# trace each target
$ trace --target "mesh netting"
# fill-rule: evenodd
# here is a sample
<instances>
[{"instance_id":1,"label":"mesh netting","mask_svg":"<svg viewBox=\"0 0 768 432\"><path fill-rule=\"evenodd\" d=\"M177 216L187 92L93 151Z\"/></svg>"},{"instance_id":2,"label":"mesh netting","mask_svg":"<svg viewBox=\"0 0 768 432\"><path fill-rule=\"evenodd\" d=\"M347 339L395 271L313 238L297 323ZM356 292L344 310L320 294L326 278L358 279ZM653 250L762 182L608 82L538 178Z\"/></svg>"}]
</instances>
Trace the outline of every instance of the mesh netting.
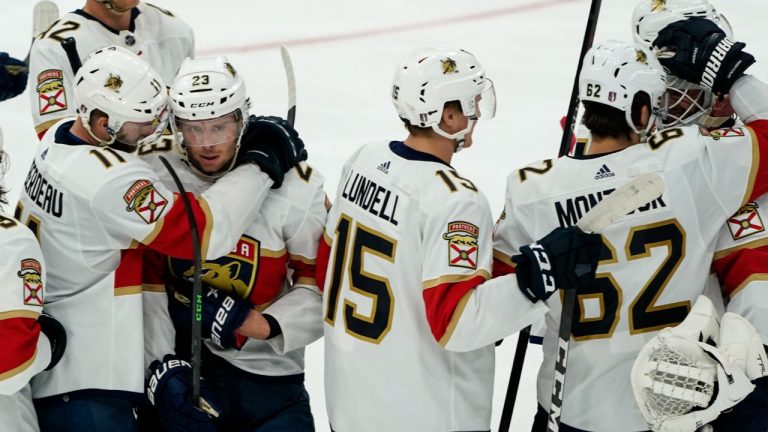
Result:
<instances>
[{"instance_id":1,"label":"mesh netting","mask_svg":"<svg viewBox=\"0 0 768 432\"><path fill-rule=\"evenodd\" d=\"M653 382L653 387L644 389L645 395L645 405L655 420L660 420L689 413L694 407L706 407L713 394L716 372L715 368L704 368L665 346L662 346L652 352L649 360L655 367L647 373Z\"/></svg>"}]
</instances>

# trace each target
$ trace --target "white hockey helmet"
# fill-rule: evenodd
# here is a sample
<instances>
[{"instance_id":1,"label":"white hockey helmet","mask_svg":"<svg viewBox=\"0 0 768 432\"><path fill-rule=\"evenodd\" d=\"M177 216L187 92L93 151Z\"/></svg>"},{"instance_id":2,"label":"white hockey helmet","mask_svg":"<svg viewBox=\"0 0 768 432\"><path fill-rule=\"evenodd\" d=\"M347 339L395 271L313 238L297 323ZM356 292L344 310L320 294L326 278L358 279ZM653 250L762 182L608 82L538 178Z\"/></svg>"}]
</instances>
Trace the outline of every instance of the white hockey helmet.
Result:
<instances>
[{"instance_id":1,"label":"white hockey helmet","mask_svg":"<svg viewBox=\"0 0 768 432\"><path fill-rule=\"evenodd\" d=\"M632 32L635 42L645 46L651 48L660 31L668 25L678 21L696 17L708 19L720 27L729 38L733 39L733 31L727 19L705 0L644 0L635 7L632 18ZM667 97L669 101L667 110L660 118L661 126L667 128L682 125L688 125L697 122L705 126L716 125L722 122L726 119L709 117L714 99L710 90L671 75L667 75Z\"/></svg>"},{"instance_id":2,"label":"white hockey helmet","mask_svg":"<svg viewBox=\"0 0 768 432\"><path fill-rule=\"evenodd\" d=\"M437 48L418 49L403 59L397 67L393 81L392 99L399 116L414 126L425 128L430 127L441 136L458 141L457 151L462 147L465 135L471 131L478 118L489 119L494 117L496 106L495 92L492 81L486 77L484 68L471 53L460 49ZM459 101L463 114L469 118L468 128L453 134L448 134L439 127L442 117L444 105L452 101Z\"/></svg>"},{"instance_id":3,"label":"white hockey helmet","mask_svg":"<svg viewBox=\"0 0 768 432\"><path fill-rule=\"evenodd\" d=\"M165 85L157 72L147 63L135 54L120 46L110 46L95 51L89 55L75 77L74 93L78 116L91 136L103 145L111 145L125 126L132 124L139 128L152 127L151 133L140 133L135 142L125 142L125 144L136 145L157 141L165 128L167 120L167 97ZM110 138L106 141L100 139L93 134L90 125L90 117L95 110L101 111L108 116L107 132Z\"/></svg>"},{"instance_id":4,"label":"white hockey helmet","mask_svg":"<svg viewBox=\"0 0 768 432\"><path fill-rule=\"evenodd\" d=\"M186 148L190 146L209 146L235 141L235 153L239 148L241 138L248 120L250 104L244 80L225 57L221 57L196 59L187 58L182 64L170 90L171 126L175 140L184 156L188 159ZM199 174L207 175L194 166L190 164ZM234 165L234 158L225 171L221 175Z\"/></svg>"},{"instance_id":5,"label":"white hockey helmet","mask_svg":"<svg viewBox=\"0 0 768 432\"><path fill-rule=\"evenodd\" d=\"M579 96L582 101L589 101L608 105L624 112L627 123L633 131L643 136L650 131L661 108L662 100L666 87L666 75L659 61L651 54L649 50L638 44L607 40L591 48L585 56L579 79ZM644 130L638 130L632 119L632 104L635 96L642 91L650 97L651 109L651 116Z\"/></svg>"}]
</instances>

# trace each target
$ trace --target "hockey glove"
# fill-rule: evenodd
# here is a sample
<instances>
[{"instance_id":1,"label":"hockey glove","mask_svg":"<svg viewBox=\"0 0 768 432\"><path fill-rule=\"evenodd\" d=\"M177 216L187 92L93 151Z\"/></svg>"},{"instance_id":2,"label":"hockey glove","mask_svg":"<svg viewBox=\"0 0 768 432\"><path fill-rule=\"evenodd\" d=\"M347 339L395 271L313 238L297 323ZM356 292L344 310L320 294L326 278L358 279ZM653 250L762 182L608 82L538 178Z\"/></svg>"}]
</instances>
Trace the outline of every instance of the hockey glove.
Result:
<instances>
[{"instance_id":1,"label":"hockey glove","mask_svg":"<svg viewBox=\"0 0 768 432\"><path fill-rule=\"evenodd\" d=\"M654 43L660 63L673 75L699 85L720 95L727 94L733 84L755 61L753 56L742 51L747 44L740 42L735 42L727 38L723 30L710 20L703 18L691 18L675 22L662 29Z\"/></svg>"},{"instance_id":2,"label":"hockey glove","mask_svg":"<svg viewBox=\"0 0 768 432\"><path fill-rule=\"evenodd\" d=\"M210 340L222 349L233 348L240 349L247 339L234 333L244 322L252 309L252 305L249 301L229 295L210 286L204 285L202 291L203 295L201 327L203 339ZM190 334L192 322L191 290L187 288L180 288L173 286L176 290L169 304L169 312L174 325L180 333Z\"/></svg>"},{"instance_id":3,"label":"hockey glove","mask_svg":"<svg viewBox=\"0 0 768 432\"><path fill-rule=\"evenodd\" d=\"M602 244L602 240L600 234L586 233L576 226L567 228L557 228L537 242L520 248L520 255L516 255L511 258L517 265L515 270L519 287L526 296L533 302L546 300L558 289L577 289L593 285Z\"/></svg>"},{"instance_id":4,"label":"hockey glove","mask_svg":"<svg viewBox=\"0 0 768 432\"><path fill-rule=\"evenodd\" d=\"M205 381L201 379L201 388L200 407L195 406L192 397L192 368L188 362L169 354L164 357L162 363L158 360L153 361L149 367L149 377L146 388L146 394L150 402L156 409L165 431L174 432L215 432L216 428L211 417L218 417L219 410L216 405L215 396L207 386Z\"/></svg>"},{"instance_id":5,"label":"hockey glove","mask_svg":"<svg viewBox=\"0 0 768 432\"><path fill-rule=\"evenodd\" d=\"M266 173L271 177L274 183L272 189L279 188L282 184L284 174L302 161L307 160L307 153L304 148L304 144L297 132L286 120L275 116L251 116L242 137L239 151L237 157L237 164L248 162L256 163Z\"/></svg>"},{"instance_id":6,"label":"hockey glove","mask_svg":"<svg viewBox=\"0 0 768 432\"><path fill-rule=\"evenodd\" d=\"M66 349L67 337L64 327L53 317L46 313L41 313L38 318L38 323L42 331L48 339L51 345L51 359L49 365L44 369L47 371L53 368L61 359Z\"/></svg>"},{"instance_id":7,"label":"hockey glove","mask_svg":"<svg viewBox=\"0 0 768 432\"><path fill-rule=\"evenodd\" d=\"M27 65L23 62L10 56L4 52L0 52L0 101L14 97L23 92L27 84L28 70Z\"/></svg>"}]
</instances>

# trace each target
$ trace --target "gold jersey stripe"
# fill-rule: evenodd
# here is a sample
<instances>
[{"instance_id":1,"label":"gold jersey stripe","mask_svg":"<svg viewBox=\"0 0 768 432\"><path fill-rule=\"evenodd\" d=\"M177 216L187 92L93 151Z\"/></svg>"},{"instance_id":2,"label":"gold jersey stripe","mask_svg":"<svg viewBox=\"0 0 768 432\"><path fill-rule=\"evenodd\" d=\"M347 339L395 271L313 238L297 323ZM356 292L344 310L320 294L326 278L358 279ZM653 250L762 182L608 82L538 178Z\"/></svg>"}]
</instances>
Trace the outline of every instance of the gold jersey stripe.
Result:
<instances>
[{"instance_id":1,"label":"gold jersey stripe","mask_svg":"<svg viewBox=\"0 0 768 432\"><path fill-rule=\"evenodd\" d=\"M425 281L422 282L423 290L429 289L442 284L449 283L457 283L465 281L475 277L480 276L487 280L491 278L491 276L489 272L485 270L478 270L472 274L458 275L450 275L442 276L438 278Z\"/></svg>"},{"instance_id":2,"label":"gold jersey stripe","mask_svg":"<svg viewBox=\"0 0 768 432\"><path fill-rule=\"evenodd\" d=\"M714 254L714 259L717 260L729 255L734 252L743 249L753 249L764 246L768 245L768 238L762 238L749 242L719 251Z\"/></svg>"},{"instance_id":3,"label":"gold jersey stripe","mask_svg":"<svg viewBox=\"0 0 768 432\"><path fill-rule=\"evenodd\" d=\"M37 354L37 348L31 357L31 358L26 361L18 366L12 369L0 374L0 381L8 379L15 376L29 368L34 362L36 358Z\"/></svg>"},{"instance_id":4,"label":"gold jersey stripe","mask_svg":"<svg viewBox=\"0 0 768 432\"><path fill-rule=\"evenodd\" d=\"M40 313L28 310L8 310L10 311L0 312L0 320L15 318L26 318L37 319Z\"/></svg>"}]
</instances>

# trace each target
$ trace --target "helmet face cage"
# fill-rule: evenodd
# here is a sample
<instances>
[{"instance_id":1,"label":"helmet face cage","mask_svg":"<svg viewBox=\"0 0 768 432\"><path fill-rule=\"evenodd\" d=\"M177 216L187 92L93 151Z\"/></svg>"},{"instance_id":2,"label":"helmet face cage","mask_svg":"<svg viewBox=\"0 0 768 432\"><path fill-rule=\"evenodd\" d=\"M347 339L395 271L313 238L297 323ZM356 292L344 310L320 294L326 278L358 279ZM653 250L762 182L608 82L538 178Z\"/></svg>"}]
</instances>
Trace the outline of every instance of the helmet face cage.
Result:
<instances>
[{"instance_id":1,"label":"helmet face cage","mask_svg":"<svg viewBox=\"0 0 768 432\"><path fill-rule=\"evenodd\" d=\"M167 118L165 114L167 105L167 97L164 84L158 73L141 58L124 48L115 46L110 46L91 53L75 76L75 86L74 90L77 113L88 132L104 145L112 144L118 137L126 122L144 126L135 139L125 143L133 145L153 142L159 139L160 133L166 126ZM107 131L109 138L105 141L96 137L91 130L90 121L92 115L97 109L108 116Z\"/></svg>"},{"instance_id":2,"label":"helmet face cage","mask_svg":"<svg viewBox=\"0 0 768 432\"><path fill-rule=\"evenodd\" d=\"M579 96L581 100L595 102L610 106L625 112L627 123L637 134L644 135L653 127L657 115L665 110L663 102L666 86L666 75L657 59L641 45L607 40L590 49L585 56L579 79ZM651 109L651 117L644 130L638 130L631 118L633 98L640 92L644 92L650 97Z\"/></svg>"},{"instance_id":3,"label":"helmet face cage","mask_svg":"<svg viewBox=\"0 0 768 432\"><path fill-rule=\"evenodd\" d=\"M495 114L496 103L494 85L485 75L484 69L471 53L463 50L440 48L429 48L415 51L407 56L397 67L393 81L392 100L399 116L414 125L423 128L436 126L440 123L444 106L447 102L459 101L463 114L472 120L492 118Z\"/></svg>"},{"instance_id":4,"label":"helmet face cage","mask_svg":"<svg viewBox=\"0 0 768 432\"><path fill-rule=\"evenodd\" d=\"M170 90L171 126L175 140L183 156L198 174L207 177L218 177L233 167L234 161L219 175L213 176L198 169L189 159L187 147L192 145L197 146L222 144L234 140L237 152L249 116L250 101L247 97L244 80L224 56L215 58L185 59Z\"/></svg>"},{"instance_id":5,"label":"helmet face cage","mask_svg":"<svg viewBox=\"0 0 768 432\"><path fill-rule=\"evenodd\" d=\"M662 29L672 23L694 17L706 18L720 27L729 38L733 39L733 31L727 19L705 0L645 0L636 6L632 18L632 31L635 42L650 48ZM660 118L660 127L665 128L693 124L697 122L705 122L712 109L713 97L711 92L697 85L670 75L668 77L667 94L665 98L668 102L667 110Z\"/></svg>"}]
</instances>

